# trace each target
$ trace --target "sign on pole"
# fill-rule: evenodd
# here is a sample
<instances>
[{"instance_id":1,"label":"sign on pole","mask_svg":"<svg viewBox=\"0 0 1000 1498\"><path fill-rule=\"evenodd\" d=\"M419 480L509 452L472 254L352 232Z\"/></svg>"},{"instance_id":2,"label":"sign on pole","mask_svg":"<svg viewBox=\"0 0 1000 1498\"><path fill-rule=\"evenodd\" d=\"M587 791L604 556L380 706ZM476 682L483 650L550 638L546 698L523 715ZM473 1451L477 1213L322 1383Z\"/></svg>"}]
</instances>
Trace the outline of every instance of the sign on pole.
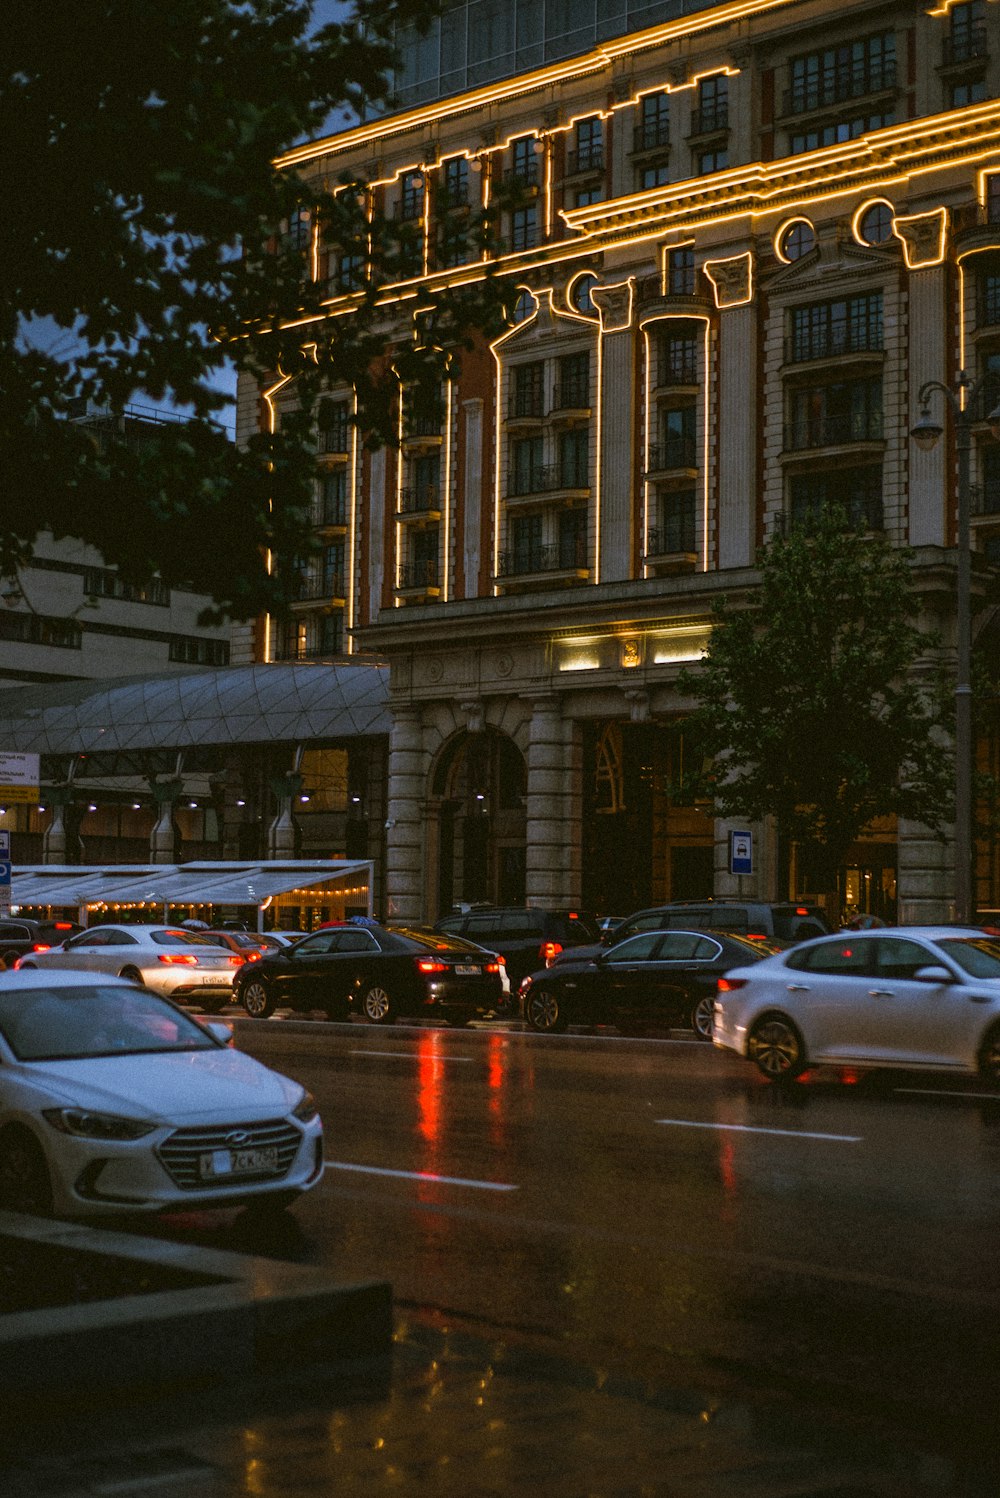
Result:
<instances>
[{"instance_id":1,"label":"sign on pole","mask_svg":"<svg viewBox=\"0 0 1000 1498\"><path fill-rule=\"evenodd\" d=\"M752 833L748 830L731 830L729 835L730 867L730 873L734 875L751 875L753 871L753 848Z\"/></svg>"},{"instance_id":2,"label":"sign on pole","mask_svg":"<svg viewBox=\"0 0 1000 1498\"><path fill-rule=\"evenodd\" d=\"M39 793L40 757L37 753L0 753L0 804L31 804L37 802Z\"/></svg>"},{"instance_id":3,"label":"sign on pole","mask_svg":"<svg viewBox=\"0 0 1000 1498\"><path fill-rule=\"evenodd\" d=\"M10 915L11 901L11 873L10 850L10 833L6 831L0 831L0 916L4 917Z\"/></svg>"}]
</instances>

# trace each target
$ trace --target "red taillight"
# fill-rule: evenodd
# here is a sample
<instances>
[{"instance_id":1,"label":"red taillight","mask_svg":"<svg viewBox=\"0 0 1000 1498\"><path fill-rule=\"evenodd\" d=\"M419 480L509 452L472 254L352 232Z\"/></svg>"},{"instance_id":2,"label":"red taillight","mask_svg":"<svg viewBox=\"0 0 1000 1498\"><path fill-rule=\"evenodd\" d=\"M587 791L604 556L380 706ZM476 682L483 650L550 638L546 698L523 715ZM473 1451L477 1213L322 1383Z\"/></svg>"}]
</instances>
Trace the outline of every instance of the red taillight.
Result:
<instances>
[{"instance_id":1,"label":"red taillight","mask_svg":"<svg viewBox=\"0 0 1000 1498\"><path fill-rule=\"evenodd\" d=\"M32 948L32 951L37 953L49 951L51 948L49 944L39 943L35 943Z\"/></svg>"},{"instance_id":2,"label":"red taillight","mask_svg":"<svg viewBox=\"0 0 1000 1498\"><path fill-rule=\"evenodd\" d=\"M14 962L11 970L18 971L21 967L21 963L22 959L19 957Z\"/></svg>"},{"instance_id":3,"label":"red taillight","mask_svg":"<svg viewBox=\"0 0 1000 1498\"><path fill-rule=\"evenodd\" d=\"M416 965L419 971L424 974L439 973L447 971L447 964L440 961L429 959L416 959Z\"/></svg>"},{"instance_id":4,"label":"red taillight","mask_svg":"<svg viewBox=\"0 0 1000 1498\"><path fill-rule=\"evenodd\" d=\"M73 931L73 922L55 922L53 925L53 929L59 931Z\"/></svg>"},{"instance_id":5,"label":"red taillight","mask_svg":"<svg viewBox=\"0 0 1000 1498\"><path fill-rule=\"evenodd\" d=\"M723 993L736 991L746 986L747 980L743 979L735 979L724 977L720 977L717 981L717 992Z\"/></svg>"},{"instance_id":6,"label":"red taillight","mask_svg":"<svg viewBox=\"0 0 1000 1498\"><path fill-rule=\"evenodd\" d=\"M182 953L165 953L163 954L158 954L158 960L162 963L170 965L180 965L193 966L198 964L198 958L192 954Z\"/></svg>"},{"instance_id":7,"label":"red taillight","mask_svg":"<svg viewBox=\"0 0 1000 1498\"><path fill-rule=\"evenodd\" d=\"M484 971L488 973L500 973L500 964L496 962L485 964Z\"/></svg>"},{"instance_id":8,"label":"red taillight","mask_svg":"<svg viewBox=\"0 0 1000 1498\"><path fill-rule=\"evenodd\" d=\"M769 933L765 932L750 931L746 933L748 940L755 941L762 941L767 939Z\"/></svg>"},{"instance_id":9,"label":"red taillight","mask_svg":"<svg viewBox=\"0 0 1000 1498\"><path fill-rule=\"evenodd\" d=\"M805 916L810 913L807 907L796 907L795 914L798 915Z\"/></svg>"},{"instance_id":10,"label":"red taillight","mask_svg":"<svg viewBox=\"0 0 1000 1498\"><path fill-rule=\"evenodd\" d=\"M547 963L553 960L557 955L563 951L563 947L560 943L552 941L542 942L539 952L539 957Z\"/></svg>"},{"instance_id":11,"label":"red taillight","mask_svg":"<svg viewBox=\"0 0 1000 1498\"><path fill-rule=\"evenodd\" d=\"M229 965L236 966L238 967L248 960L254 960L254 958L248 957L238 954L233 954L228 957ZM258 957L259 957L259 954L254 954Z\"/></svg>"},{"instance_id":12,"label":"red taillight","mask_svg":"<svg viewBox=\"0 0 1000 1498\"><path fill-rule=\"evenodd\" d=\"M251 950L236 959L239 961L253 962L260 961L263 954L258 950Z\"/></svg>"}]
</instances>

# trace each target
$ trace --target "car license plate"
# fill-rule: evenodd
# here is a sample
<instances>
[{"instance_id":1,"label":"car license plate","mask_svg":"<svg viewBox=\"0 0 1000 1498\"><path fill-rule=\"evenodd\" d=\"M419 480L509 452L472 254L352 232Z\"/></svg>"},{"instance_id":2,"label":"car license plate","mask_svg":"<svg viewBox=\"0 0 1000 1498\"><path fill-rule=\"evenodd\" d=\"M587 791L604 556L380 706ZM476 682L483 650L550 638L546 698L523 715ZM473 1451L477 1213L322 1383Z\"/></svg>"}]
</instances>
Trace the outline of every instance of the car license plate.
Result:
<instances>
[{"instance_id":1,"label":"car license plate","mask_svg":"<svg viewBox=\"0 0 1000 1498\"><path fill-rule=\"evenodd\" d=\"M275 1173L279 1167L277 1147L264 1147L232 1150L217 1150L201 1155L199 1159L199 1174L202 1179L211 1179L226 1176L267 1173Z\"/></svg>"},{"instance_id":2,"label":"car license plate","mask_svg":"<svg viewBox=\"0 0 1000 1498\"><path fill-rule=\"evenodd\" d=\"M481 973L481 967L477 965L456 965L454 970L457 976L479 976Z\"/></svg>"}]
</instances>

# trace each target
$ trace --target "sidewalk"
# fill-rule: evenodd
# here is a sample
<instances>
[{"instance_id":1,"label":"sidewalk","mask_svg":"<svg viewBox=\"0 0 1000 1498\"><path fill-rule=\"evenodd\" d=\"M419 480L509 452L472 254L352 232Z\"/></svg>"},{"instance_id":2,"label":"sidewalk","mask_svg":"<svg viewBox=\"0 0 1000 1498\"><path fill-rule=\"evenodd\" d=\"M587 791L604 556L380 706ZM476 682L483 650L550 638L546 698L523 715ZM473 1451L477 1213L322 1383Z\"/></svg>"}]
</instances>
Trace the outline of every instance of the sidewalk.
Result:
<instances>
[{"instance_id":1,"label":"sidewalk","mask_svg":"<svg viewBox=\"0 0 1000 1498\"><path fill-rule=\"evenodd\" d=\"M754 1406L738 1398L707 1401L697 1390L660 1387L624 1379L533 1348L397 1313L394 1370L386 1387L320 1388L309 1378L258 1392L216 1390L120 1417L109 1414L74 1429L40 1416L39 1427L5 1443L0 1462L0 1490L6 1498L107 1498L111 1495L152 1494L156 1498L307 1498L387 1494L431 1498L721 1498L992 1498L1000 1491L995 1473L961 1472L955 1460L921 1454L904 1442L823 1414L798 1410L792 1398Z\"/></svg>"}]
</instances>

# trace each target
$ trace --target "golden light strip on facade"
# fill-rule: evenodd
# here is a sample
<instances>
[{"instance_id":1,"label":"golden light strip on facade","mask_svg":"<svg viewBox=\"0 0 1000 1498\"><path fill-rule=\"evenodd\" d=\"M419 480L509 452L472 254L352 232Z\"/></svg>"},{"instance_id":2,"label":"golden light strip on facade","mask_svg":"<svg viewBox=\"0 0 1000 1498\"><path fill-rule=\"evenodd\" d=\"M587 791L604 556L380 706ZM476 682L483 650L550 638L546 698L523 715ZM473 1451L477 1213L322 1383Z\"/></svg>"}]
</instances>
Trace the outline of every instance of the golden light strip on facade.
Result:
<instances>
[{"instance_id":1,"label":"golden light strip on facade","mask_svg":"<svg viewBox=\"0 0 1000 1498\"><path fill-rule=\"evenodd\" d=\"M443 461L444 507L443 556L442 563L442 601L447 602L449 598L452 508L451 478L452 474L452 434L453 414L457 394L453 381L446 378L446 405Z\"/></svg>"},{"instance_id":2,"label":"golden light strip on facade","mask_svg":"<svg viewBox=\"0 0 1000 1498\"><path fill-rule=\"evenodd\" d=\"M397 419L397 451L396 474L395 523L394 531L395 543L395 584L394 607L401 607L403 601L400 596L402 581L403 524L402 519L403 453L404 404L405 390L400 380Z\"/></svg>"},{"instance_id":3,"label":"golden light strip on facade","mask_svg":"<svg viewBox=\"0 0 1000 1498\"><path fill-rule=\"evenodd\" d=\"M892 224L893 232L903 245L904 261L907 269L924 269L942 263L946 254L947 210L943 207L929 212L909 215L893 215ZM926 223L935 218L938 220L937 238L936 243L927 258L917 258L910 241L905 235L899 232L899 225Z\"/></svg>"},{"instance_id":4,"label":"golden light strip on facade","mask_svg":"<svg viewBox=\"0 0 1000 1498\"><path fill-rule=\"evenodd\" d=\"M653 324L672 322L703 322L702 379L702 458L700 478L702 523L702 536L700 570L707 572L709 568L709 531L710 509L709 478L709 364L711 320L704 312L685 312L653 313L642 320L640 327L644 340L645 376L645 405L643 483L643 577L651 576L648 564L651 498L656 483L647 478L650 459L650 414L654 404L652 396L652 356L649 329Z\"/></svg>"},{"instance_id":5,"label":"golden light strip on facade","mask_svg":"<svg viewBox=\"0 0 1000 1498\"><path fill-rule=\"evenodd\" d=\"M356 624L356 570L358 563L357 550L359 475L359 431L355 420L352 424L350 461L351 467L348 554L348 573L346 653L355 653L353 629ZM356 418L358 411L358 397L356 387L352 392L353 402L352 413Z\"/></svg>"},{"instance_id":6,"label":"golden light strip on facade","mask_svg":"<svg viewBox=\"0 0 1000 1498\"><path fill-rule=\"evenodd\" d=\"M501 518L501 454L503 431L503 412L504 406L503 367L499 349L519 331L531 323L537 321L540 304L536 293L526 287L514 289L526 292L533 297L535 304L534 312L521 322L514 325L490 344L490 350L497 365L496 382L494 463L494 537L492 575L494 596L498 596L500 591L498 582Z\"/></svg>"},{"instance_id":7,"label":"golden light strip on facade","mask_svg":"<svg viewBox=\"0 0 1000 1498\"><path fill-rule=\"evenodd\" d=\"M783 264L788 265L793 263L785 254L781 246L790 229L795 225L799 223L805 224L815 234L815 228L810 220L800 215L794 215L783 220L772 236L772 249L777 259Z\"/></svg>"},{"instance_id":8,"label":"golden light strip on facade","mask_svg":"<svg viewBox=\"0 0 1000 1498\"><path fill-rule=\"evenodd\" d=\"M722 27L729 23L789 6L794 0L733 0L717 7L607 41L589 53L527 73L408 110L291 149L275 159L274 165L280 170L328 155L341 153L384 138L391 132L400 134L524 94L545 89L555 83L581 78L610 67L616 59L680 39L687 39L700 32Z\"/></svg>"},{"instance_id":9,"label":"golden light strip on facade","mask_svg":"<svg viewBox=\"0 0 1000 1498\"><path fill-rule=\"evenodd\" d=\"M278 413L274 397L292 380L292 376L282 376L274 385L262 391L262 397L268 410L268 430L272 436L277 429ZM272 619L269 613L264 614L264 624L263 658L266 664L272 661ZM268 576L273 575L274 553L268 548L265 552L265 569Z\"/></svg>"},{"instance_id":10,"label":"golden light strip on facade","mask_svg":"<svg viewBox=\"0 0 1000 1498\"><path fill-rule=\"evenodd\" d=\"M752 302L754 293L753 284L753 252L747 251L737 255L711 260L707 260L702 263L701 269L713 286L713 294L715 305L718 310L726 310ZM724 289L722 280L713 274L713 269L744 259L747 263L747 292L735 300L722 300Z\"/></svg>"}]
</instances>

